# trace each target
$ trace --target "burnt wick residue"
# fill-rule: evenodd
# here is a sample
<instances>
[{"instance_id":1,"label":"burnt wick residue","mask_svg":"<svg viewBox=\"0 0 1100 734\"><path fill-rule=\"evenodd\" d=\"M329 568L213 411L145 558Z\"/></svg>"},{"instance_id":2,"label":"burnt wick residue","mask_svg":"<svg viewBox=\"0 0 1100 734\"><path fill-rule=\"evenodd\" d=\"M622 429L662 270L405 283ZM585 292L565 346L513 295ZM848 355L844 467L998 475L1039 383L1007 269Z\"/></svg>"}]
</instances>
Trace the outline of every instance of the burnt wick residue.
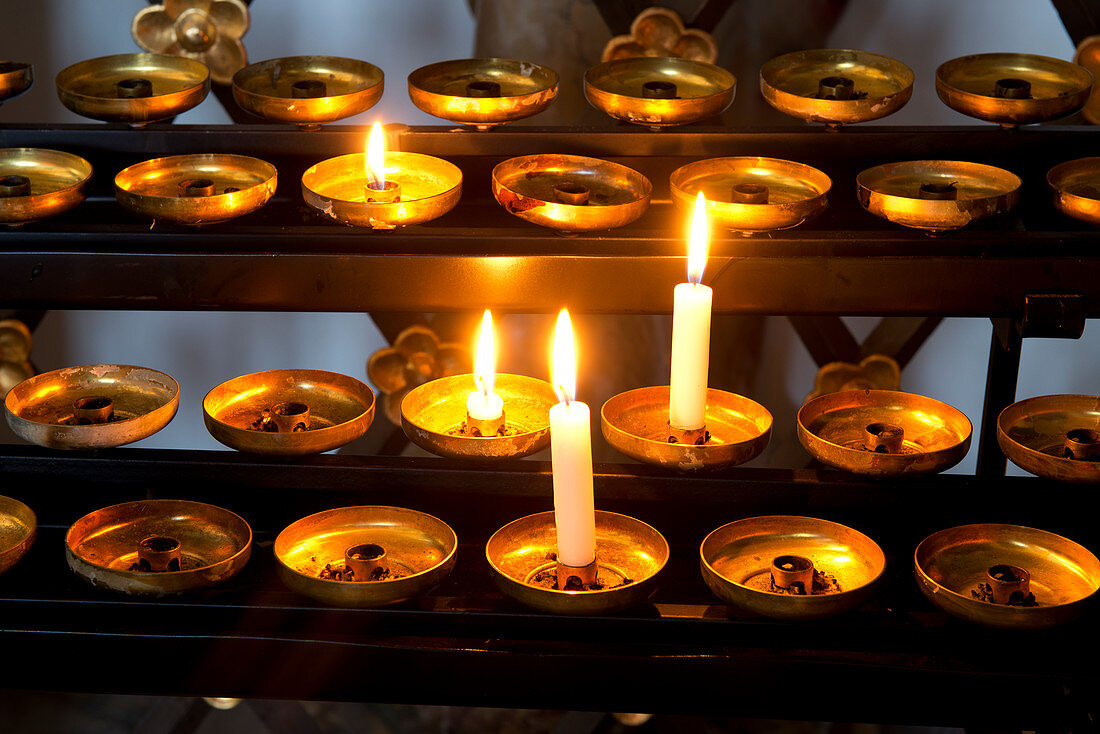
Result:
<instances>
[{"instance_id":1,"label":"burnt wick residue","mask_svg":"<svg viewBox=\"0 0 1100 734\"><path fill-rule=\"evenodd\" d=\"M1007 603L1004 605L1016 607L1036 607L1040 605L1035 598L1034 593L1029 592L1026 596L1021 592L1014 592ZM991 603L997 603L994 599L993 590L991 585L987 583L979 583L976 588L971 591L972 597L981 601Z\"/></svg>"},{"instance_id":2,"label":"burnt wick residue","mask_svg":"<svg viewBox=\"0 0 1100 734\"><path fill-rule=\"evenodd\" d=\"M841 589L838 582L834 576L814 569L812 587L810 595L822 595L841 592ZM805 592L801 584L796 585L789 588L784 588L776 586L773 581L770 581L770 591L774 593L790 595L805 596Z\"/></svg>"},{"instance_id":3,"label":"burnt wick residue","mask_svg":"<svg viewBox=\"0 0 1100 734\"><path fill-rule=\"evenodd\" d=\"M248 430L263 432L270 432L274 433L279 432L279 427L273 418L270 410L264 409L259 417L248 426ZM310 430L303 421L294 425L292 432L304 432Z\"/></svg>"},{"instance_id":4,"label":"burnt wick residue","mask_svg":"<svg viewBox=\"0 0 1100 734\"><path fill-rule=\"evenodd\" d=\"M447 432L447 435L456 436L493 437L501 437L518 435L519 431L514 428L504 425L500 426L497 431L489 436L483 436L478 427L470 428L465 421L458 427Z\"/></svg>"},{"instance_id":5,"label":"burnt wick residue","mask_svg":"<svg viewBox=\"0 0 1100 734\"><path fill-rule=\"evenodd\" d=\"M349 582L372 582L393 580L401 578L405 575L394 572L389 569L375 568L367 578L356 578L354 572L351 568L339 563L333 564L329 563L319 572L319 579Z\"/></svg>"}]
</instances>

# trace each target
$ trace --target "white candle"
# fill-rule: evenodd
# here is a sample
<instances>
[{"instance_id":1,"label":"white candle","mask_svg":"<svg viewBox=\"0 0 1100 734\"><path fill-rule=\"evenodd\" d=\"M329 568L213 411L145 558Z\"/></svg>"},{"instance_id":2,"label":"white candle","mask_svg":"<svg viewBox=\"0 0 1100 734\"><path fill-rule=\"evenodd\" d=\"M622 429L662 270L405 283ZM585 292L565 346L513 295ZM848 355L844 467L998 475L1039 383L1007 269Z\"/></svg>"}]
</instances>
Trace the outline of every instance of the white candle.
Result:
<instances>
[{"instance_id":1,"label":"white candle","mask_svg":"<svg viewBox=\"0 0 1100 734\"><path fill-rule=\"evenodd\" d=\"M670 391L670 424L676 428L688 430L698 429L704 427L709 365L709 349L712 300L712 289L700 284L707 256L707 232L706 201L701 191L697 198L691 229L688 260L688 282L677 285L674 291L674 313L671 362Z\"/></svg>"},{"instance_id":2,"label":"white candle","mask_svg":"<svg viewBox=\"0 0 1100 734\"><path fill-rule=\"evenodd\" d=\"M570 567L586 567L595 560L596 545L589 406L576 400L576 365L572 330L568 313L564 308L559 314L553 349L552 380L561 402L551 408L549 415L550 422L555 520L559 562Z\"/></svg>"},{"instance_id":3,"label":"white candle","mask_svg":"<svg viewBox=\"0 0 1100 734\"><path fill-rule=\"evenodd\" d=\"M474 375L475 390L467 395L467 411L470 418L483 421L499 419L503 413L503 402L501 397L493 392L495 377L495 347L490 310L485 310L476 351Z\"/></svg>"}]
</instances>

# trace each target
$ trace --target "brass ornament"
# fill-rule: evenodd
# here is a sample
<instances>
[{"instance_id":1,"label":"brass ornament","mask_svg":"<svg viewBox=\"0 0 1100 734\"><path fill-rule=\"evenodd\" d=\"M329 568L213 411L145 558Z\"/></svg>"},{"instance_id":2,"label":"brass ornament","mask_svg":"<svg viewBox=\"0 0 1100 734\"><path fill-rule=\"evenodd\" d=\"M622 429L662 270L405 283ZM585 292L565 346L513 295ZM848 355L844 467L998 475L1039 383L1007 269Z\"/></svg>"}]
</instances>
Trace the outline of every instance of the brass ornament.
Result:
<instances>
[{"instance_id":1,"label":"brass ornament","mask_svg":"<svg viewBox=\"0 0 1100 734\"><path fill-rule=\"evenodd\" d=\"M1072 62L1085 68L1095 79L1100 73L1100 35L1093 35L1084 39L1078 44ZM1082 110L1083 117L1090 124L1095 125L1100 124L1100 93L1095 85Z\"/></svg>"},{"instance_id":2,"label":"brass ornament","mask_svg":"<svg viewBox=\"0 0 1100 734\"><path fill-rule=\"evenodd\" d=\"M33 345L33 339L30 331L23 322L16 319L2 319L0 323L0 399L4 398L13 387L36 374L30 360L30 356Z\"/></svg>"},{"instance_id":3,"label":"brass ornament","mask_svg":"<svg viewBox=\"0 0 1100 734\"><path fill-rule=\"evenodd\" d=\"M441 343L434 331L425 326L415 325L402 331L391 346L378 350L371 355L366 366L368 379L382 394L382 413L395 425L402 425L401 407L403 399L412 389L429 381L444 377L472 372L472 359L468 348L458 343Z\"/></svg>"},{"instance_id":4,"label":"brass ornament","mask_svg":"<svg viewBox=\"0 0 1100 734\"><path fill-rule=\"evenodd\" d=\"M863 359L857 364L841 361L831 362L820 367L815 377L813 390L805 399L804 403L826 394L854 390L898 390L900 383L900 367L894 359L886 355L874 354Z\"/></svg>"},{"instance_id":5,"label":"brass ornament","mask_svg":"<svg viewBox=\"0 0 1100 734\"><path fill-rule=\"evenodd\" d=\"M671 9L659 7L650 7L641 11L632 22L629 34L613 37L604 47L600 62L637 57L676 57L713 64L717 58L718 47L712 35L702 30L686 27L680 15Z\"/></svg>"},{"instance_id":6,"label":"brass ornament","mask_svg":"<svg viewBox=\"0 0 1100 734\"><path fill-rule=\"evenodd\" d=\"M136 45L150 52L184 57L200 61L209 68L212 79L219 84L229 84L236 72L247 65L247 55L241 39L248 29L250 22L247 6L240 0L166 0L162 5L152 5L142 9L134 16L131 26L131 33Z\"/></svg>"}]
</instances>

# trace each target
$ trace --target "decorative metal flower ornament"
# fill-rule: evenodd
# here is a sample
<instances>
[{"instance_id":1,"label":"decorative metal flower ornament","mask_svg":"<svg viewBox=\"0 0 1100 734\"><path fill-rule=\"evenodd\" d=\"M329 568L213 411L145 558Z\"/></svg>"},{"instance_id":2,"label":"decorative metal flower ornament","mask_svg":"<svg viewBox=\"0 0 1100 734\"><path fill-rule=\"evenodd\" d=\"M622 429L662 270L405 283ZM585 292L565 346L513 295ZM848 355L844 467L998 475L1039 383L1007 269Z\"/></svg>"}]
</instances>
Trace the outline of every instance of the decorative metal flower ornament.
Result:
<instances>
[{"instance_id":1,"label":"decorative metal flower ornament","mask_svg":"<svg viewBox=\"0 0 1100 734\"><path fill-rule=\"evenodd\" d=\"M425 326L412 326L401 332L392 346L380 350L371 355L367 364L367 374L370 381L383 393L382 404L383 412L394 425L401 425L401 403L405 395L414 388L429 381L442 377L473 372L470 350L457 343L441 343L433 331Z\"/></svg>"},{"instance_id":2,"label":"decorative metal flower ornament","mask_svg":"<svg viewBox=\"0 0 1100 734\"><path fill-rule=\"evenodd\" d=\"M602 62L635 57L676 57L713 64L717 57L717 46L713 37L704 31L686 28L680 16L674 11L664 8L652 7L641 11L632 23L630 35L617 36L611 39L603 50Z\"/></svg>"},{"instance_id":3,"label":"decorative metal flower ornament","mask_svg":"<svg viewBox=\"0 0 1100 734\"><path fill-rule=\"evenodd\" d=\"M872 389L877 390L898 390L900 382L900 367L894 359L886 355L874 354L865 358L858 364L837 361L829 363L820 368L815 378L814 389L807 397L805 402L829 393L856 390Z\"/></svg>"},{"instance_id":4,"label":"decorative metal flower ornament","mask_svg":"<svg viewBox=\"0 0 1100 734\"><path fill-rule=\"evenodd\" d=\"M162 5L152 5L139 11L132 20L131 33L136 43L147 51L186 57L202 62L209 68L212 80L217 83L229 84L235 72L247 65L247 55L241 39L249 28L249 15L246 5L240 0L166 0Z\"/></svg>"}]
</instances>

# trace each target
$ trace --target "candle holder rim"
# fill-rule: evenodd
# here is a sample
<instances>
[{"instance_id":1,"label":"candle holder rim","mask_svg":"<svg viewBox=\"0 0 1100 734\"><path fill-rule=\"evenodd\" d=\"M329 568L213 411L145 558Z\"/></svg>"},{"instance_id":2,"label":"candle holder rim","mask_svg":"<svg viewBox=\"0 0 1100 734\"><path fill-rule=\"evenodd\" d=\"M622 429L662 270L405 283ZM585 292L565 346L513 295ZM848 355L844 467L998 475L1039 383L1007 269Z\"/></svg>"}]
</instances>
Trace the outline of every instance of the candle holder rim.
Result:
<instances>
[{"instance_id":1,"label":"candle holder rim","mask_svg":"<svg viewBox=\"0 0 1100 734\"><path fill-rule=\"evenodd\" d=\"M537 63L501 57L452 59L431 63L413 70L407 77L407 87L409 98L417 108L430 115L458 123L477 126L483 129L531 116L542 111L557 98L559 77L554 70ZM502 94L491 97L476 97L446 93L441 86L433 84L440 74L445 79L478 81L473 77L491 75L490 72L498 72L492 81L501 81L503 74L515 74L524 79L538 78L537 87L519 94Z\"/></svg>"},{"instance_id":2,"label":"candle holder rim","mask_svg":"<svg viewBox=\"0 0 1100 734\"><path fill-rule=\"evenodd\" d=\"M725 68L705 62L671 57L637 57L612 60L591 67L584 73L584 94L592 106L615 118L654 128L681 125L716 116L726 109L732 102L736 92L737 78ZM679 97L675 99L646 98L642 96L640 83L635 94L631 73L656 74L676 80ZM707 93L683 98L685 73L704 80ZM632 79L629 86L619 78L624 75ZM650 81L659 80L655 76Z\"/></svg>"},{"instance_id":3,"label":"candle holder rim","mask_svg":"<svg viewBox=\"0 0 1100 734\"><path fill-rule=\"evenodd\" d=\"M1100 461L1085 461L1048 453L1057 440L1059 448L1066 428L1090 428L1100 431L1100 396L1080 394L1053 394L1033 397L1017 401L1003 409L997 418L997 437L1000 448L1012 462L1029 472L1041 477L1074 483L1091 484L1100 483ZM1059 432L1039 431L1039 425L1056 427Z\"/></svg>"},{"instance_id":4,"label":"candle holder rim","mask_svg":"<svg viewBox=\"0 0 1100 734\"><path fill-rule=\"evenodd\" d=\"M297 55L263 60L244 67L233 74L232 87L234 99L242 108L255 115L272 121L300 125L325 123L343 119L366 111L374 107L384 94L384 70L369 62L348 57L325 55ZM301 75L304 80L331 81L322 77L325 72L308 68L313 64L323 64L358 78L360 86L350 91L334 94L327 93L323 96L301 98L276 94L254 88L253 80L268 78L278 69L285 74Z\"/></svg>"},{"instance_id":5,"label":"candle holder rim","mask_svg":"<svg viewBox=\"0 0 1100 734\"><path fill-rule=\"evenodd\" d=\"M16 97L27 91L34 84L34 68L32 63L26 62L8 62L14 67L7 70L0 70L0 101L5 101Z\"/></svg>"},{"instance_id":6,"label":"candle holder rim","mask_svg":"<svg viewBox=\"0 0 1100 734\"><path fill-rule=\"evenodd\" d=\"M0 222L12 224L28 223L59 214L80 204L85 198L85 188L94 173L91 164L83 158L67 152L48 148L22 147L0 148L0 169L26 176L31 180L32 193L14 197L0 197ZM37 164L38 169L48 165L48 170L60 171L70 179L61 187L35 192L36 183L40 185L39 170L24 168L22 164L28 161Z\"/></svg>"},{"instance_id":7,"label":"candle holder rim","mask_svg":"<svg viewBox=\"0 0 1100 734\"><path fill-rule=\"evenodd\" d=\"M1100 157L1084 157L1063 162L1049 169L1046 179L1054 194L1053 198L1055 207L1068 216L1095 225L1100 225ZM1094 187L1097 193L1092 197L1072 191L1083 183L1087 186Z\"/></svg>"},{"instance_id":8,"label":"candle holder rim","mask_svg":"<svg viewBox=\"0 0 1100 734\"><path fill-rule=\"evenodd\" d=\"M414 69L408 76L408 84L426 93L442 97L461 97L469 99L519 99L530 96L536 92L543 92L557 87L559 80L559 76L556 71L544 65L506 57L466 57L434 62ZM424 85L431 73L448 70L457 64L484 63L487 68L492 70L495 65L506 64L521 66L530 66L546 75L545 85L532 92L526 92L518 94L502 94L496 97L480 98L448 94L428 88ZM470 81L488 81L490 80L470 79Z\"/></svg>"},{"instance_id":9,"label":"candle holder rim","mask_svg":"<svg viewBox=\"0 0 1100 734\"><path fill-rule=\"evenodd\" d=\"M12 497L0 496L0 517L9 521L4 523L4 530L0 531L0 575L13 566L24 556L36 539L37 531L37 517L28 505Z\"/></svg>"}]
</instances>

